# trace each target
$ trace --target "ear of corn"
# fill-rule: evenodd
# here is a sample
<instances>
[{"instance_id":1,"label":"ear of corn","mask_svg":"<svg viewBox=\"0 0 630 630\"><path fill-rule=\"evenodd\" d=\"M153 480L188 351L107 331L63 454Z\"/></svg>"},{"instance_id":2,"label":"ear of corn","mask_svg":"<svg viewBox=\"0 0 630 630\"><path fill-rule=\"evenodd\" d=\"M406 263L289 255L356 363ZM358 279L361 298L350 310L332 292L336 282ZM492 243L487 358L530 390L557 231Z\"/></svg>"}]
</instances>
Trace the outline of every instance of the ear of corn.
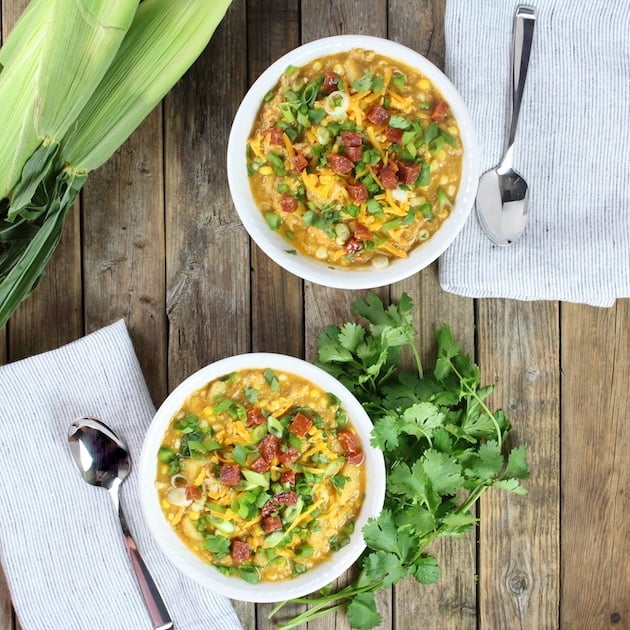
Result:
<instances>
[{"instance_id":1,"label":"ear of corn","mask_svg":"<svg viewBox=\"0 0 630 630\"><path fill-rule=\"evenodd\" d=\"M139 6L132 24L114 60L90 101L80 114L73 130L64 140L61 157L68 164L79 171L90 171L104 163L143 120L203 51L232 0L188 0L184 2L169 0L144 0Z\"/></svg>"},{"instance_id":2,"label":"ear of corn","mask_svg":"<svg viewBox=\"0 0 630 630\"><path fill-rule=\"evenodd\" d=\"M33 0L0 50L0 232L0 327L6 322L19 304L35 287L58 242L65 219L89 172L104 163L126 139L201 53L227 10L231 0L142 0L139 5L137 0Z\"/></svg>"}]
</instances>

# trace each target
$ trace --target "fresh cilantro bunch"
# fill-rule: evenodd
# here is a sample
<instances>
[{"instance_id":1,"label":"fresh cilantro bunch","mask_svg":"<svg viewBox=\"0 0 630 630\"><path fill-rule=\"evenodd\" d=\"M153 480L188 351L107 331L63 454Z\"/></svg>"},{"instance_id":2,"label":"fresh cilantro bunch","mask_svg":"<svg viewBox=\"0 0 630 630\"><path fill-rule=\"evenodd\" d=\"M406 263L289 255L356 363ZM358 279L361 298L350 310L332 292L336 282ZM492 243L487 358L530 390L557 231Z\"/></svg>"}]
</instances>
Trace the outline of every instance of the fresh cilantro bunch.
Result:
<instances>
[{"instance_id":1,"label":"fresh cilantro bunch","mask_svg":"<svg viewBox=\"0 0 630 630\"><path fill-rule=\"evenodd\" d=\"M460 348L446 324L436 331L437 357L434 369L423 371L415 340L412 300L404 293L398 305L385 306L375 294L370 293L352 304L352 312L367 321L366 327L353 322L327 327L318 340L318 364L343 383L361 402L374 423L371 443L383 451L386 463L387 485L384 508L378 518L370 519L362 532L368 547L359 562L360 571L354 582L339 591L293 600L310 605L309 609L280 627L285 630L345 607L352 627L365 630L379 626L382 620L376 608L375 593L409 575L422 583L433 583L439 579L440 571L436 559L428 551L429 544L440 536L462 536L478 522L471 509L483 492L493 486L519 494L527 493L519 481L529 477L524 446L505 449L510 424L502 411L491 411L485 402L493 387L480 385L480 369ZM401 352L406 347L410 349L415 361L415 373L401 368ZM271 611L273 616L282 604Z\"/></svg>"}]
</instances>

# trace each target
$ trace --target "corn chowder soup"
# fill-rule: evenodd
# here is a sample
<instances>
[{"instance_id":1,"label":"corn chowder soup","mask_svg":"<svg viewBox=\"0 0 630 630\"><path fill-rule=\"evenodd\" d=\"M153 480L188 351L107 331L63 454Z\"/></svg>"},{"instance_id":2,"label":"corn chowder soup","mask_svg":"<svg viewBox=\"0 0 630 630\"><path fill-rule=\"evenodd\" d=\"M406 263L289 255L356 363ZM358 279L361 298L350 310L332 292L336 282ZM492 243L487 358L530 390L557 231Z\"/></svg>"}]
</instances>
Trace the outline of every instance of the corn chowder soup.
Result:
<instances>
[{"instance_id":1,"label":"corn chowder soup","mask_svg":"<svg viewBox=\"0 0 630 630\"><path fill-rule=\"evenodd\" d=\"M458 127L449 106L430 81L413 68L369 50L354 49L349 52L322 57L300 68L288 67L276 87L264 99L248 141L248 170L252 193L270 228L283 236L297 251L335 266L385 268L392 259L405 258L412 249L431 237L450 213L458 189L462 166L462 152Z\"/></svg>"},{"instance_id":2,"label":"corn chowder soup","mask_svg":"<svg viewBox=\"0 0 630 630\"><path fill-rule=\"evenodd\" d=\"M364 454L358 438L338 399L297 375L266 369L249 369L233 373L213 381L190 396L170 423L158 453L157 488L161 505L167 519L185 544L202 559L228 575L236 575L250 582L286 580L329 558L330 554L348 542L364 496Z\"/></svg>"}]
</instances>

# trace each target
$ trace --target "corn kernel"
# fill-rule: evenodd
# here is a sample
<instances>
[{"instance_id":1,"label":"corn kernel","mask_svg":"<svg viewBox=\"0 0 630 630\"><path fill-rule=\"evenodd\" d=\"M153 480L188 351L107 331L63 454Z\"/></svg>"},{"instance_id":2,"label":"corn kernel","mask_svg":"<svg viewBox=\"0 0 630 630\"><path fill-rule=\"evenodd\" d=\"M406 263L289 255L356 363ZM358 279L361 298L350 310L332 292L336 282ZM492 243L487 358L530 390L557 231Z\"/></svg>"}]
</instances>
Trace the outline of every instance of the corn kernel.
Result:
<instances>
[{"instance_id":1,"label":"corn kernel","mask_svg":"<svg viewBox=\"0 0 630 630\"><path fill-rule=\"evenodd\" d=\"M270 166L266 165L261 167L260 166L259 173L262 175L269 175L273 174L273 170Z\"/></svg>"}]
</instances>

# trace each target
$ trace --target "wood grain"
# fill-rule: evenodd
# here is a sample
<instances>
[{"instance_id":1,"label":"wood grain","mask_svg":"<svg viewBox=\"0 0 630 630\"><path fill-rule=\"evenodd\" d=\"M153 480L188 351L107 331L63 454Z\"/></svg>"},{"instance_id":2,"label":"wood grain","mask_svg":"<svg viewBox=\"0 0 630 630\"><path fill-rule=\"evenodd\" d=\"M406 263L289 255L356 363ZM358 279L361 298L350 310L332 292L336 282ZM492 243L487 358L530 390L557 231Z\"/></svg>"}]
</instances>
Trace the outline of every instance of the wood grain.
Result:
<instances>
[{"instance_id":1,"label":"wood grain","mask_svg":"<svg viewBox=\"0 0 630 630\"><path fill-rule=\"evenodd\" d=\"M563 483L562 522L562 594L561 627L566 628L630 628L630 429L629 414L630 365L628 358L630 347L630 300L620 300L612 309L599 309L567 304L562 304L562 461Z\"/></svg>"},{"instance_id":2,"label":"wood grain","mask_svg":"<svg viewBox=\"0 0 630 630\"><path fill-rule=\"evenodd\" d=\"M162 113L159 105L114 156L100 169L90 176L81 194L85 211L83 216L84 306L87 332L98 329L121 318L125 320L155 405L159 405L166 395L166 336L164 258L165 243L164 220L164 197L162 148ZM120 296L112 302L111 295Z\"/></svg>"},{"instance_id":3,"label":"wood grain","mask_svg":"<svg viewBox=\"0 0 630 630\"><path fill-rule=\"evenodd\" d=\"M481 629L510 628L556 628L558 623L560 558L559 535L560 503L560 438L559 324L558 304L545 302L521 303L506 300L480 300L478 306L478 361L484 370L486 381L498 386L490 401L495 408L503 408L513 424L513 442L526 445L532 477L526 485L529 491L527 497L491 490L481 499L479 535L479 616Z\"/></svg>"},{"instance_id":4,"label":"wood grain","mask_svg":"<svg viewBox=\"0 0 630 630\"><path fill-rule=\"evenodd\" d=\"M280 352L299 357L304 357L303 284L300 279L286 271L269 258L252 241L251 248L252 272L251 276L252 290L252 350L258 351ZM248 38L247 42L248 74L248 84L252 83L271 63L299 44L299 8L297 0L284 0L271 3L261 0L248 0ZM274 316L281 311L282 317Z\"/></svg>"},{"instance_id":5,"label":"wood grain","mask_svg":"<svg viewBox=\"0 0 630 630\"><path fill-rule=\"evenodd\" d=\"M192 372L205 364L228 355L246 351L250 348L250 266L249 241L233 210L227 185L225 162L228 132L246 82L246 55L233 55L232 50L241 50L246 37L245 2L236 0L205 51L165 100L165 150L166 260L169 366L168 381L171 388Z\"/></svg>"}]
</instances>

